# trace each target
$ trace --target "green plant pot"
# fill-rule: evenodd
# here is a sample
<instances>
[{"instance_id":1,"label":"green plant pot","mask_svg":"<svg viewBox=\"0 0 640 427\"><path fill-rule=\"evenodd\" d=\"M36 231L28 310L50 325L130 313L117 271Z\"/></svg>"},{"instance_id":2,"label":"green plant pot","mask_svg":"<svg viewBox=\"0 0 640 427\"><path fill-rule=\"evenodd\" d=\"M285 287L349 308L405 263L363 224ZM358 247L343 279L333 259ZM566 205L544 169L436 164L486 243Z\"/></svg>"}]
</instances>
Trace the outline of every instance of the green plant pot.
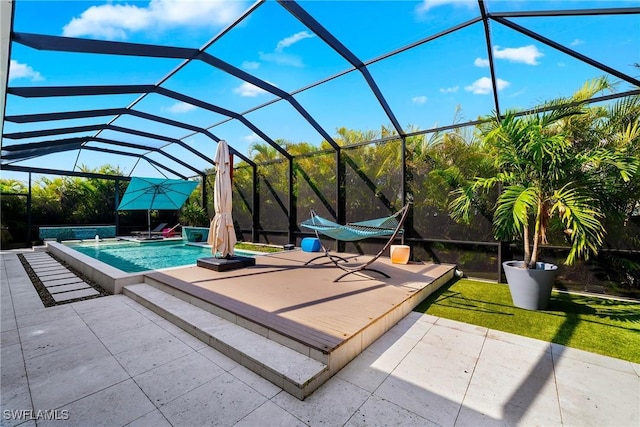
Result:
<instances>
[{"instance_id":1,"label":"green plant pot","mask_svg":"<svg viewBox=\"0 0 640 427\"><path fill-rule=\"evenodd\" d=\"M538 262L535 269L524 268L524 261L507 261L503 263L503 268L506 276L514 306L530 310L543 310L547 308L553 286L557 273L557 265L548 263Z\"/></svg>"}]
</instances>

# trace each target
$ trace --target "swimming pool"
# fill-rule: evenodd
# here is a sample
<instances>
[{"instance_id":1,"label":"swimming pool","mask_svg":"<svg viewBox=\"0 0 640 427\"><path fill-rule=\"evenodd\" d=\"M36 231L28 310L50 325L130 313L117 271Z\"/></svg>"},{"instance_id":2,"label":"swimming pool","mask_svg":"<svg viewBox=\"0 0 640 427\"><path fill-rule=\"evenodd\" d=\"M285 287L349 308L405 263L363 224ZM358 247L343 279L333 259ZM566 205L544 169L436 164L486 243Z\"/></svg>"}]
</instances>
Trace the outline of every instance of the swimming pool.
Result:
<instances>
[{"instance_id":1,"label":"swimming pool","mask_svg":"<svg viewBox=\"0 0 640 427\"><path fill-rule=\"evenodd\" d=\"M183 266L196 264L198 258L213 256L209 247L188 245L181 241L163 241L142 243L122 241L114 242L88 242L67 244L70 248L128 273L132 273L165 268ZM253 253L235 250L235 254L243 256L254 256Z\"/></svg>"}]
</instances>

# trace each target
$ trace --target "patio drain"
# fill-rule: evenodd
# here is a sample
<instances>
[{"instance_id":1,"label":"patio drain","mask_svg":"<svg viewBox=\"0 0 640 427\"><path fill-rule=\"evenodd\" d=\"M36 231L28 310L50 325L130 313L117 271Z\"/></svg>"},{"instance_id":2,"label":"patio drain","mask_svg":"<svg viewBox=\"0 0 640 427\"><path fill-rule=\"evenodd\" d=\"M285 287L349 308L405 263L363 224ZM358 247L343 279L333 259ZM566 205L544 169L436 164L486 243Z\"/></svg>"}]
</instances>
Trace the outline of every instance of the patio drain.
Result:
<instances>
[{"instance_id":1,"label":"patio drain","mask_svg":"<svg viewBox=\"0 0 640 427\"><path fill-rule=\"evenodd\" d=\"M110 295L108 292L63 261L48 253L42 252L37 252L30 254L17 254L20 260L45 307L60 305Z\"/></svg>"}]
</instances>

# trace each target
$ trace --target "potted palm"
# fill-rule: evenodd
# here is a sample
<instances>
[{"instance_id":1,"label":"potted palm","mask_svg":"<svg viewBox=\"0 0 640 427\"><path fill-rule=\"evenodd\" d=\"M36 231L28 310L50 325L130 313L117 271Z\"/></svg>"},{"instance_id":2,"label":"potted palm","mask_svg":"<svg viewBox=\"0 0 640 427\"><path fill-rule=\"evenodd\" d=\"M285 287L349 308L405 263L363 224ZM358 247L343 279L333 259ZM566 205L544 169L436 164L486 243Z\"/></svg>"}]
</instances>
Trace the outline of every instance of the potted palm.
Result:
<instances>
[{"instance_id":1,"label":"potted palm","mask_svg":"<svg viewBox=\"0 0 640 427\"><path fill-rule=\"evenodd\" d=\"M452 193L453 199L449 207L453 220L468 222L472 208L479 195L496 188L499 193L494 211L493 222L495 237L500 240L522 239L524 259L504 262L503 266L514 305L525 309L546 309L557 270L557 265L543 262L539 259L541 245L547 243L547 233L552 220L562 226L570 247L565 263L569 265L579 259L587 259L601 248L605 234L602 201L604 177L615 172L617 178L627 179L637 168L637 159L626 155L624 149L601 141L597 144L582 141L572 131L572 121L581 119L587 112L586 100L609 85L604 78L587 84L570 99L557 99L544 104L539 110L526 114L509 111L502 117L494 115L480 129L487 150L495 159L495 175L488 177L477 178ZM607 180L609 186L614 181Z\"/></svg>"}]
</instances>

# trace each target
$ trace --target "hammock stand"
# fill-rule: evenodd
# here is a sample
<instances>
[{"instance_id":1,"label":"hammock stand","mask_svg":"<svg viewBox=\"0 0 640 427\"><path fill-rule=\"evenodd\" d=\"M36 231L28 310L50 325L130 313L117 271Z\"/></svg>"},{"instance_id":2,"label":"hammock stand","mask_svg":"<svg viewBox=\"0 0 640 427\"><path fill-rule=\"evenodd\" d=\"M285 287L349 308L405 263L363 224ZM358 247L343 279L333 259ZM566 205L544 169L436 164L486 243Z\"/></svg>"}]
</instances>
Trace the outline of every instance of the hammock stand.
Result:
<instances>
[{"instance_id":1,"label":"hammock stand","mask_svg":"<svg viewBox=\"0 0 640 427\"><path fill-rule=\"evenodd\" d=\"M403 208L392 216L364 221L349 223L342 225L320 217L311 209L311 218L301 223L300 226L313 230L320 242L324 253L308 261L303 265L308 265L319 258L327 257L337 267L346 271L333 281L337 282L349 274L356 274L365 270L375 272L387 278L391 277L384 272L368 267L382 255L395 239L399 235L403 233L403 225L408 213L409 204L406 204ZM370 260L362 264L351 266L339 263L348 263L347 259L339 256L330 254L328 249L321 243L319 232L336 240L349 241L357 241L372 237L390 236L388 240L382 249Z\"/></svg>"}]
</instances>

